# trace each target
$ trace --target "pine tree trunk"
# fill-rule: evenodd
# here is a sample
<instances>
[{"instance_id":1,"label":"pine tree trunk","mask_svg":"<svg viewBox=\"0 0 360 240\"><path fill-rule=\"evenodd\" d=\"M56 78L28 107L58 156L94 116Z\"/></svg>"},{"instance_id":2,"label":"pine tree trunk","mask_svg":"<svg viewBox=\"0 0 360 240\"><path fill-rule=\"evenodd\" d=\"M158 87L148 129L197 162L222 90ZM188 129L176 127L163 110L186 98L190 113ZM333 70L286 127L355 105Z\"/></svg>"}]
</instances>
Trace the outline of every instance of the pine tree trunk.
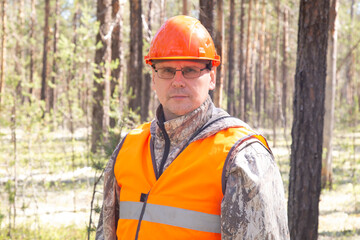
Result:
<instances>
[{"instance_id":1,"label":"pine tree trunk","mask_svg":"<svg viewBox=\"0 0 360 240\"><path fill-rule=\"evenodd\" d=\"M342 89L341 94L341 100L345 100L347 105L352 105L353 103L353 88L354 68L355 63L354 65L355 60L354 51L349 51L350 55L347 59L346 68L346 73L345 82ZM352 37L354 29L354 14L355 0L351 0L350 11L350 21L351 19L350 25L350 29L349 34L347 37L348 43L349 41L349 46L352 46L352 41L353 41Z\"/></svg>"},{"instance_id":2,"label":"pine tree trunk","mask_svg":"<svg viewBox=\"0 0 360 240\"><path fill-rule=\"evenodd\" d=\"M284 12L283 33L283 48L282 53L283 51L282 68L282 104L281 102L282 108L282 118L284 125L285 130L287 126L287 102L288 82L288 55L287 51L288 45L288 10L284 8Z\"/></svg>"},{"instance_id":3,"label":"pine tree trunk","mask_svg":"<svg viewBox=\"0 0 360 240\"><path fill-rule=\"evenodd\" d=\"M6 13L7 7L7 0L3 0L2 3L2 27L1 46L1 55L0 59L1 63L0 82L0 110L1 110L3 102L2 94L5 92L5 81L6 61L6 47L7 27L7 17Z\"/></svg>"},{"instance_id":4,"label":"pine tree trunk","mask_svg":"<svg viewBox=\"0 0 360 240\"><path fill-rule=\"evenodd\" d=\"M160 26L165 22L166 14L166 0L160 0L160 15L159 22L160 20L159 24ZM130 2L133 1L135 0L130 0Z\"/></svg>"},{"instance_id":5,"label":"pine tree trunk","mask_svg":"<svg viewBox=\"0 0 360 240\"><path fill-rule=\"evenodd\" d=\"M97 34L96 43L102 41L102 48L96 49L95 59L95 63L97 67L97 71L94 73L95 77L93 85L95 89L92 115L92 137L91 150L93 153L97 152L98 145L106 142L107 134L109 123L110 77L111 45L111 33L109 33L112 10L111 0L98 0L97 5L97 19L100 23L99 33Z\"/></svg>"},{"instance_id":6,"label":"pine tree trunk","mask_svg":"<svg viewBox=\"0 0 360 240\"><path fill-rule=\"evenodd\" d=\"M251 35L251 20L252 4L252 0L249 0L248 14L247 31L246 49L245 62L244 86L244 118L245 122L249 121L250 111L252 105L252 101L251 96L252 95L251 90L251 80L250 76L251 68L251 49L250 45Z\"/></svg>"},{"instance_id":7,"label":"pine tree trunk","mask_svg":"<svg viewBox=\"0 0 360 240\"><path fill-rule=\"evenodd\" d=\"M326 71L326 61L328 34L329 6L329 0L324 0L314 1L300 0L297 58L295 80L295 87L294 96L292 137L289 188L288 215L290 235L292 240L317 240L318 234L319 200L321 188L321 170L323 134L324 109Z\"/></svg>"},{"instance_id":8,"label":"pine tree trunk","mask_svg":"<svg viewBox=\"0 0 360 240\"><path fill-rule=\"evenodd\" d=\"M214 37L213 25L214 19L213 12L214 4L214 0L200 0L199 3L199 9L200 13L199 16L199 20L202 24L208 31L212 37L213 39Z\"/></svg>"},{"instance_id":9,"label":"pine tree trunk","mask_svg":"<svg viewBox=\"0 0 360 240\"><path fill-rule=\"evenodd\" d=\"M182 13L183 15L187 15L188 13L188 1L186 0L182 0Z\"/></svg>"},{"instance_id":10,"label":"pine tree trunk","mask_svg":"<svg viewBox=\"0 0 360 240\"><path fill-rule=\"evenodd\" d=\"M251 18L252 4L252 0L249 0L248 17L246 39L246 44L245 65L244 86L244 118L245 122L249 121L250 115L250 110L252 105L251 94L252 96L251 89L251 81L250 77L251 65L251 49L250 45L251 33Z\"/></svg>"},{"instance_id":11,"label":"pine tree trunk","mask_svg":"<svg viewBox=\"0 0 360 240\"><path fill-rule=\"evenodd\" d=\"M122 36L121 35L120 23L122 16L122 12L120 7L120 1L118 0L112 0L112 18L115 25L112 32L111 49L111 61L114 62L118 61L118 64L116 68L111 70L111 80L110 84L111 92L111 98L114 99L114 95L116 86L120 87L120 73L122 69L121 66L121 60L120 60ZM113 128L116 126L116 119L112 117L110 117L110 127Z\"/></svg>"},{"instance_id":12,"label":"pine tree trunk","mask_svg":"<svg viewBox=\"0 0 360 240\"><path fill-rule=\"evenodd\" d=\"M42 73L41 90L41 94L40 99L44 101L48 100L46 95L48 84L47 84L48 64L48 57L49 29L49 22L50 4L50 0L45 0L45 7L44 12L45 10L44 27L44 35L43 50L42 69Z\"/></svg>"},{"instance_id":13,"label":"pine tree trunk","mask_svg":"<svg viewBox=\"0 0 360 240\"><path fill-rule=\"evenodd\" d=\"M264 114L265 110L266 109L262 109L262 101L265 101L264 97L265 75L264 73L265 69L265 40L266 26L265 22L266 16L266 0L262 0L261 17L261 27L259 41L259 80L257 94L258 94L257 99L258 99L256 105L256 111L258 115L257 122L258 120L259 126L264 123L261 119ZM263 125L261 126L264 127Z\"/></svg>"},{"instance_id":14,"label":"pine tree trunk","mask_svg":"<svg viewBox=\"0 0 360 240\"><path fill-rule=\"evenodd\" d=\"M272 114L273 126L273 147L276 147L276 140L277 138L276 133L277 135L276 129L278 121L279 115L279 101L278 103L279 98L278 83L279 70L279 66L280 38L280 0L277 0L277 8L276 6L277 12L277 19L276 40L276 46L275 61L273 81L274 82L273 93L273 106L272 110L273 110Z\"/></svg>"},{"instance_id":15,"label":"pine tree trunk","mask_svg":"<svg viewBox=\"0 0 360 240\"><path fill-rule=\"evenodd\" d=\"M223 0L217 0L217 15L216 20L215 45L217 53L221 56L222 64L219 65L216 70L216 87L213 93L213 97L215 106L217 107L221 107L222 99L223 83L224 55L223 56L224 48L224 41L223 37L224 33L224 25L223 4Z\"/></svg>"},{"instance_id":16,"label":"pine tree trunk","mask_svg":"<svg viewBox=\"0 0 360 240\"><path fill-rule=\"evenodd\" d=\"M52 68L53 72L53 76L51 78L51 82L52 86L50 86L49 91L49 108L53 110L54 112L55 108L55 93L54 93L56 88L55 85L56 84L55 81L57 74L57 46L59 35L59 30L58 32L59 24L59 19L60 15L59 10L59 0L56 0L55 3L55 16L54 31L53 50L53 64Z\"/></svg>"},{"instance_id":17,"label":"pine tree trunk","mask_svg":"<svg viewBox=\"0 0 360 240\"><path fill-rule=\"evenodd\" d=\"M135 111L141 111L142 97L141 95L142 91L143 79L142 73L143 61L142 48L143 44L142 35L142 20L141 16L142 12L141 0L130 0L130 40L129 44L130 48L130 56L128 68L128 93L131 89L132 96L129 101L129 108Z\"/></svg>"},{"instance_id":18,"label":"pine tree trunk","mask_svg":"<svg viewBox=\"0 0 360 240\"><path fill-rule=\"evenodd\" d=\"M325 157L322 161L322 171L321 175L322 177L321 182L323 188L327 187L332 188L332 153L333 147L332 143L334 123L334 117L336 82L336 70L337 48L337 11L338 7L337 0L332 0L330 5L329 28L328 44L327 67L326 92L325 93L325 109L324 122L323 145L323 151L325 151Z\"/></svg>"},{"instance_id":19,"label":"pine tree trunk","mask_svg":"<svg viewBox=\"0 0 360 240\"><path fill-rule=\"evenodd\" d=\"M35 45L33 42L33 40L35 36L36 15L36 7L35 9L36 4L36 0L31 0L31 7L30 26L30 51L29 56L30 54L29 79L30 85L29 89L29 93L30 97L29 98L29 102L31 102L31 97L33 93L33 87L32 87L34 80L34 74L35 68L34 70L35 60Z\"/></svg>"},{"instance_id":20,"label":"pine tree trunk","mask_svg":"<svg viewBox=\"0 0 360 240\"><path fill-rule=\"evenodd\" d=\"M230 6L229 27L229 32L228 53L228 83L227 106L227 110L230 115L234 115L235 113L235 108L234 101L235 103L234 88L234 31L235 25L234 21L235 17L235 5L234 0L230 0L229 3L230 3L229 8Z\"/></svg>"},{"instance_id":21,"label":"pine tree trunk","mask_svg":"<svg viewBox=\"0 0 360 240\"><path fill-rule=\"evenodd\" d=\"M245 38L245 0L241 0L241 4L240 9L241 10L239 22L240 22L240 26L239 47L239 114L241 119L244 119L244 108L245 92L244 88L245 74L245 70L246 64L244 55L245 47L244 48Z\"/></svg>"},{"instance_id":22,"label":"pine tree trunk","mask_svg":"<svg viewBox=\"0 0 360 240\"><path fill-rule=\"evenodd\" d=\"M142 103L141 116L141 120L142 122L147 121L150 105L151 99L151 95L152 91L150 91L151 87L151 81L152 79L151 74L149 71L145 73L144 78L144 86L142 90L143 91L142 96ZM147 20L149 40L148 44L150 45L150 40L152 37L151 30L152 32L152 20L151 16L152 4L152 0L149 0L148 5L148 11L147 16L148 14Z\"/></svg>"},{"instance_id":23,"label":"pine tree trunk","mask_svg":"<svg viewBox=\"0 0 360 240\"><path fill-rule=\"evenodd\" d=\"M258 119L260 114L260 112L256 110L258 109L261 103L260 102L260 82L261 80L259 74L259 65L258 58L259 54L258 47L257 48L258 44L259 28L258 30L259 25L257 19L258 19L257 15L259 11L259 4L258 0L254 0L255 7L254 12L254 21L253 19L254 30L253 28L254 34L253 39L251 42L252 55L251 56L252 60L250 61L252 62L251 66L251 74L252 84L253 82L255 83L250 85L255 87L253 89L255 103L252 110L254 114L253 122L256 127L260 124L259 123Z\"/></svg>"},{"instance_id":24,"label":"pine tree trunk","mask_svg":"<svg viewBox=\"0 0 360 240\"><path fill-rule=\"evenodd\" d=\"M24 6L24 2L23 0L19 0L18 3L18 15L17 19L18 25L18 30L19 34L17 38L16 45L16 52L17 60L15 64L15 71L17 74L18 78L18 82L16 88L16 94L20 99L21 97L21 103L25 102L24 101L24 98L22 92L22 87L24 79L24 74L23 68L24 64L23 61L24 57L23 56L23 52L21 40L24 34L24 16L23 12Z\"/></svg>"},{"instance_id":25,"label":"pine tree trunk","mask_svg":"<svg viewBox=\"0 0 360 240\"><path fill-rule=\"evenodd\" d=\"M269 102L268 96L270 91L271 69L271 34L267 32L266 41L266 56L265 60L266 62L265 64L266 68L264 80L264 84L263 101L264 116L263 120L267 128L270 126L269 121L270 117Z\"/></svg>"}]
</instances>

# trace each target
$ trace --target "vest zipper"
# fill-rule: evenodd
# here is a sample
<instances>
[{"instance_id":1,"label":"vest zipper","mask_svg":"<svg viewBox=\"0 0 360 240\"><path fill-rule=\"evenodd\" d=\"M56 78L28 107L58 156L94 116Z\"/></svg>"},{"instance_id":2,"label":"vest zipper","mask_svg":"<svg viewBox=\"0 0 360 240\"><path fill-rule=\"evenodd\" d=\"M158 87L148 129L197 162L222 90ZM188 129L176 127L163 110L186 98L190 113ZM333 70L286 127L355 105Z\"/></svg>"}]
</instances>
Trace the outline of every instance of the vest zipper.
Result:
<instances>
[{"instance_id":1,"label":"vest zipper","mask_svg":"<svg viewBox=\"0 0 360 240\"><path fill-rule=\"evenodd\" d=\"M163 155L159 168L157 179L161 176L164 170L164 167L169 154L170 148L170 139L167 133L163 124L158 124L158 125L162 132L164 137L165 143L165 147Z\"/></svg>"},{"instance_id":2,"label":"vest zipper","mask_svg":"<svg viewBox=\"0 0 360 240\"><path fill-rule=\"evenodd\" d=\"M135 240L138 240L139 231L140 231L141 224L145 211L147 203L149 193L151 192L148 192L148 194L146 194L142 208L140 216L138 222L136 233Z\"/></svg>"}]
</instances>

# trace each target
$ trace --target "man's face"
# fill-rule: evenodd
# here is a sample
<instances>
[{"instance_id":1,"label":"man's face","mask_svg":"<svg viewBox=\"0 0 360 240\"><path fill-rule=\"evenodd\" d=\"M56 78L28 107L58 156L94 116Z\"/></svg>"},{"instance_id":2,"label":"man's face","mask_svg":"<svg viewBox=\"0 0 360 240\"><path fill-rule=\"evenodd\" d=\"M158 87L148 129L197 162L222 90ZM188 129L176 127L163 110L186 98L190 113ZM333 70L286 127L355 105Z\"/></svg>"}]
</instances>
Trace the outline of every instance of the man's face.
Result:
<instances>
[{"instance_id":1,"label":"man's face","mask_svg":"<svg viewBox=\"0 0 360 240\"><path fill-rule=\"evenodd\" d=\"M164 79L159 77L159 72L156 72L153 68L152 77L152 88L155 90L159 100L163 107L166 122L167 121L186 114L198 108L206 99L208 95L208 91L215 89L215 67L211 70L207 69L201 71L199 77L188 79L184 77L181 71L177 71L172 79ZM172 60L168 61L163 61L155 63L155 69L158 70L163 68L171 70L171 68L178 70L190 67L194 67L200 69L206 68L207 61Z\"/></svg>"}]
</instances>

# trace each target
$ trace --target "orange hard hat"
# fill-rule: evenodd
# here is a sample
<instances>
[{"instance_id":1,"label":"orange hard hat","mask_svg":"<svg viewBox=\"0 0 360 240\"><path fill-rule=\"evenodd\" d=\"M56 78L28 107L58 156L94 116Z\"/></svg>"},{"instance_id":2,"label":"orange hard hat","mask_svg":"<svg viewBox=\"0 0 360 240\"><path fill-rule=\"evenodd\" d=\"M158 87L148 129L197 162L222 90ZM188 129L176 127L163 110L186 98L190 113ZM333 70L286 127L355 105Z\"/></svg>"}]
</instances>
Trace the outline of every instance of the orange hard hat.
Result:
<instances>
[{"instance_id":1,"label":"orange hard hat","mask_svg":"<svg viewBox=\"0 0 360 240\"><path fill-rule=\"evenodd\" d=\"M163 24L154 37L151 43L149 53L144 57L146 64L152 65L152 60L187 60L185 59L194 60L209 60L212 62L212 66L218 66L220 63L220 56L216 54L214 43L209 33L203 25L197 19L187 16L180 15L182 16L176 16L169 19Z\"/></svg>"}]
</instances>

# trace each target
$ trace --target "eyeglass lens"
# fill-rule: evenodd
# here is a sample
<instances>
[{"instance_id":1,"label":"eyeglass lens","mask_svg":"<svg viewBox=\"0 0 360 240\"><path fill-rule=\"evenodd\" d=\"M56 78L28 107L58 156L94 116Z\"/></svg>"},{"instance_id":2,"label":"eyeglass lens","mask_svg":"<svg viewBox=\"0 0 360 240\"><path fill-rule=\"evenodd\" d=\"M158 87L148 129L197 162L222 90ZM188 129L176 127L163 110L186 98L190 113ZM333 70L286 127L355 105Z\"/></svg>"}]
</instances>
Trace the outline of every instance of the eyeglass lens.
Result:
<instances>
[{"instance_id":1,"label":"eyeglass lens","mask_svg":"<svg viewBox=\"0 0 360 240\"><path fill-rule=\"evenodd\" d=\"M177 70L176 68L166 67L165 68L161 68L156 70L158 74L158 77L166 79L172 79L175 75L177 71L181 71L184 77L188 79L199 77L202 70L205 70L195 67L185 67L181 69Z\"/></svg>"}]
</instances>

